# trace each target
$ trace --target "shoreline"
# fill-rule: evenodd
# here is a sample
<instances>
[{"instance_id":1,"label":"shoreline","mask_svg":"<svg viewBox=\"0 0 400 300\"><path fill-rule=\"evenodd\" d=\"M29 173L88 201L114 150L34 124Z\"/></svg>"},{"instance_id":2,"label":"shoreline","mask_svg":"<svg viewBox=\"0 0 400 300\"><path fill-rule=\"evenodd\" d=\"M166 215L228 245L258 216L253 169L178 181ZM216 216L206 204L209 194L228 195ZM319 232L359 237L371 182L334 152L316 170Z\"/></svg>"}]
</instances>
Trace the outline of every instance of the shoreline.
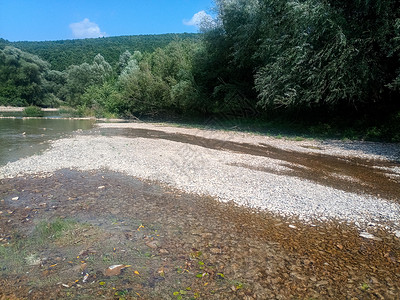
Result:
<instances>
[{"instance_id":1,"label":"shoreline","mask_svg":"<svg viewBox=\"0 0 400 300\"><path fill-rule=\"evenodd\" d=\"M21 112L27 107L22 107L4 106L0 106L0 113L3 112ZM42 111L47 112L54 112L59 111L59 108L41 108Z\"/></svg>"}]
</instances>

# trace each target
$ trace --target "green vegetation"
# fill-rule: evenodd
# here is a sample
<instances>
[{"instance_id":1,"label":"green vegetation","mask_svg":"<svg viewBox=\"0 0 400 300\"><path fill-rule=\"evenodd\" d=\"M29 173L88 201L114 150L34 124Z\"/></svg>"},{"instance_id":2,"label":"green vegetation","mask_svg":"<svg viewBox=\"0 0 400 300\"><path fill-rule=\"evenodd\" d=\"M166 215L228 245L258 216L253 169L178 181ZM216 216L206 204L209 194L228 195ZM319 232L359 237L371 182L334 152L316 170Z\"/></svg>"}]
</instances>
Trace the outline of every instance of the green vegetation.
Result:
<instances>
[{"instance_id":1,"label":"green vegetation","mask_svg":"<svg viewBox=\"0 0 400 300\"><path fill-rule=\"evenodd\" d=\"M58 41L28 42L17 42L9 43L8 45L36 55L49 62L54 70L62 71L73 65L79 65L85 62L90 63L96 55L100 53L113 67L117 65L120 55L127 50L131 52L138 51L151 53L158 48L162 48L169 44L171 41L188 39L195 41L199 39L201 35L185 33L183 34L138 35L134 36L125 36L90 39L64 40ZM5 40L0 41L0 49L2 44L8 43Z\"/></svg>"},{"instance_id":2,"label":"green vegetation","mask_svg":"<svg viewBox=\"0 0 400 300\"><path fill-rule=\"evenodd\" d=\"M400 141L400 6L396 0L363 1L303 0L290 1L282 0L215 0L217 19L203 27L201 34L167 35L105 38L71 41L10 43L0 39L0 104L50 106L66 104L76 109L76 113L96 116L151 117L209 118L218 116L222 123L231 120L252 120L256 123L282 124L300 128L308 134L377 140Z\"/></svg>"},{"instance_id":3,"label":"green vegetation","mask_svg":"<svg viewBox=\"0 0 400 300\"><path fill-rule=\"evenodd\" d=\"M50 222L42 221L37 224L30 237L23 236L16 234L11 244L4 244L0 245L0 261L3 267L3 271L13 269L17 271L23 269L27 266L40 264L41 260L38 254L42 251L44 246L46 250L50 247L50 243L59 240L76 226L78 226L76 221L70 220L66 220L58 218Z\"/></svg>"},{"instance_id":4,"label":"green vegetation","mask_svg":"<svg viewBox=\"0 0 400 300\"><path fill-rule=\"evenodd\" d=\"M23 114L26 117L42 117L44 114L41 108L36 106L29 106L25 108L24 107Z\"/></svg>"}]
</instances>

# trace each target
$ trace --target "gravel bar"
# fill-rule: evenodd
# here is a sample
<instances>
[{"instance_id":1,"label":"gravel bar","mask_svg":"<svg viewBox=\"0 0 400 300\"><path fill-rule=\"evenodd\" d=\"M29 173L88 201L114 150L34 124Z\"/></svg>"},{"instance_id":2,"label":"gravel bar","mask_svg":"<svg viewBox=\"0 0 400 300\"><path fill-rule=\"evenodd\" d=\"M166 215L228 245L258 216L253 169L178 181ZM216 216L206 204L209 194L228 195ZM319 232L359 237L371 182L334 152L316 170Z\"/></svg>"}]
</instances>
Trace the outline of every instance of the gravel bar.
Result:
<instances>
[{"instance_id":1,"label":"gravel bar","mask_svg":"<svg viewBox=\"0 0 400 300\"><path fill-rule=\"evenodd\" d=\"M281 216L297 218L305 222L310 222L336 220L355 224L362 229L371 225L380 225L391 231L400 230L400 205L394 202L366 195L355 194L336 189L298 178L259 171L256 167L261 167L279 171L285 168L279 159L275 159L212 149L168 140L136 137L91 135L87 136L78 134L71 137L53 141L50 149L41 154L25 158L10 163L0 168L0 178L10 178L27 174L47 174L65 168L84 170L107 169L124 173L135 177L158 181L188 192L213 196L224 202L231 201L251 208L264 209ZM244 133L183 128L143 123L105 123L98 126L104 128L136 128L165 131L170 133L187 134L215 139L256 144L265 144L284 149L307 152L323 152L331 155L347 157L361 157L366 159L399 160L399 145L359 142L319 141L310 140L294 141ZM400 170L394 168L390 171L400 174ZM242 165L250 165L256 168L246 168Z\"/></svg>"}]
</instances>

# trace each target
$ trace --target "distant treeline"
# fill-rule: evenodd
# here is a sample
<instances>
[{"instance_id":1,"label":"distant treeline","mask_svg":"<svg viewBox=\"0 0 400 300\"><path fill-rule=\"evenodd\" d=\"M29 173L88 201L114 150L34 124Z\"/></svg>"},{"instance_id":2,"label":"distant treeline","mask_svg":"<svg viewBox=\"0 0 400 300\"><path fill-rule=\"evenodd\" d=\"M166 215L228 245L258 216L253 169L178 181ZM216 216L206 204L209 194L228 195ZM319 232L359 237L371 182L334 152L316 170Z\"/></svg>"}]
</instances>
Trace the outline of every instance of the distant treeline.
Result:
<instances>
[{"instance_id":1,"label":"distant treeline","mask_svg":"<svg viewBox=\"0 0 400 300\"><path fill-rule=\"evenodd\" d=\"M164 47L172 41L176 39L186 39L199 40L200 34L184 33L182 34L139 35L133 36L108 37L93 39L84 39L68 40L52 41L30 42L23 41L19 42L8 42L7 44L27 52L37 55L42 59L50 63L53 70L64 71L68 66L80 64L91 61L95 55L100 54L112 65L117 64L120 54L127 50L130 51L153 52L155 49Z\"/></svg>"},{"instance_id":2,"label":"distant treeline","mask_svg":"<svg viewBox=\"0 0 400 300\"><path fill-rule=\"evenodd\" d=\"M202 26L202 34L164 35L105 38L71 41L10 43L0 39L0 102L17 105L32 104L43 106L67 104L86 114L127 116L147 114L154 115L183 115L194 114L206 116L218 114L228 117L268 117L297 119L317 124L326 122L369 127L372 134L389 140L400 141L400 1L394 0L215 0L217 19Z\"/></svg>"}]
</instances>

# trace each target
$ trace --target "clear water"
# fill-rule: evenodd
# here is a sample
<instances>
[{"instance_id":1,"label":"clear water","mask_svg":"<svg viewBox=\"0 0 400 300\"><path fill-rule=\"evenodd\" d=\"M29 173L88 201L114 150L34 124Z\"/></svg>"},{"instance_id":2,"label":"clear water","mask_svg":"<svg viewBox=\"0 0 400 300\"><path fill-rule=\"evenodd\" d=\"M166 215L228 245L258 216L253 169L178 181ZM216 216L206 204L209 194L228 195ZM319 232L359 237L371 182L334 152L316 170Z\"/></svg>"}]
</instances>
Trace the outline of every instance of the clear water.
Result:
<instances>
[{"instance_id":1,"label":"clear water","mask_svg":"<svg viewBox=\"0 0 400 300\"><path fill-rule=\"evenodd\" d=\"M0 165L4 165L10 162L15 161L21 158L33 155L41 152L49 147L49 141L59 138L79 129L85 130L93 127L95 121L91 120L83 120L65 119L53 118L49 119L45 118L29 119L18 118L14 119L0 119Z\"/></svg>"}]
</instances>

